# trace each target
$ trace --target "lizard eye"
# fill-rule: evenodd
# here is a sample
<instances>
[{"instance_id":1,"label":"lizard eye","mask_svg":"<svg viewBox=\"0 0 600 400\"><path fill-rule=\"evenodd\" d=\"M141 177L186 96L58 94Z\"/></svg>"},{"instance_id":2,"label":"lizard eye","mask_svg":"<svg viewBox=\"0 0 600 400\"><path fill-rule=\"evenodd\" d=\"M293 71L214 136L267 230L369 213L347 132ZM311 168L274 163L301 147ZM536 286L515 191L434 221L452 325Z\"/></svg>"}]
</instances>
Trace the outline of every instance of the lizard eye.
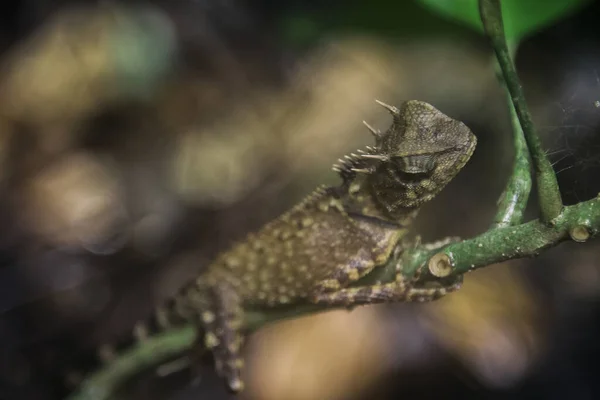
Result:
<instances>
[{"instance_id":1,"label":"lizard eye","mask_svg":"<svg viewBox=\"0 0 600 400\"><path fill-rule=\"evenodd\" d=\"M398 171L405 174L412 174L416 175L421 174L427 174L435 168L435 160L433 156L426 154L421 155L416 155L410 156L398 157L394 159L394 163Z\"/></svg>"}]
</instances>

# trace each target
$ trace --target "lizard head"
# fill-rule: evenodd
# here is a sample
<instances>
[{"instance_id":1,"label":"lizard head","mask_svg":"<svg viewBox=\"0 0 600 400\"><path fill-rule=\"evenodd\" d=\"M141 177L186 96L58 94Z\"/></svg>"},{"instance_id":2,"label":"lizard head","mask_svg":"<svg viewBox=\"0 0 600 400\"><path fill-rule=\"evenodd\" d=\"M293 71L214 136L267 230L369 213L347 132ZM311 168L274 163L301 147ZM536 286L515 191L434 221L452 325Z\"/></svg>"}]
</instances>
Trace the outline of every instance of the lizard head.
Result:
<instances>
[{"instance_id":1,"label":"lizard head","mask_svg":"<svg viewBox=\"0 0 600 400\"><path fill-rule=\"evenodd\" d=\"M369 152L359 156L363 161L360 169L355 171L366 173L366 181L377 202L392 214L400 209L415 208L434 197L458 173L471 157L476 145L476 138L466 125L447 116L429 104L421 101L412 100L404 103L399 108L377 101L393 115L393 123L385 133L369 128L376 138L376 145L369 148Z\"/></svg>"}]
</instances>

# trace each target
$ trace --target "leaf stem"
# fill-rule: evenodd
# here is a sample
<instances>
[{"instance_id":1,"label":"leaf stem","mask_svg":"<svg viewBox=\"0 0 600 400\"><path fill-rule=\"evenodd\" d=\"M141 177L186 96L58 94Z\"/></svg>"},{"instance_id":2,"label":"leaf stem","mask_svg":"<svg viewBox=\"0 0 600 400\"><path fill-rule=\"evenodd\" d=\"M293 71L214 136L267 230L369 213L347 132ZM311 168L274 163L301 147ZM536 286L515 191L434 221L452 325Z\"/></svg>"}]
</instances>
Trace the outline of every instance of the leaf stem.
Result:
<instances>
[{"instance_id":1,"label":"leaf stem","mask_svg":"<svg viewBox=\"0 0 600 400\"><path fill-rule=\"evenodd\" d=\"M541 219L544 223L548 223L559 215L563 206L557 180L551 164L542 148L540 140L537 134L530 114L528 109L523 90L508 48L504 32L501 9L499 0L479 0L480 13L484 29L490 40L496 54L508 90L527 143L533 162L539 200Z\"/></svg>"},{"instance_id":2,"label":"leaf stem","mask_svg":"<svg viewBox=\"0 0 600 400\"><path fill-rule=\"evenodd\" d=\"M498 203L498 210L492 228L497 228L516 225L522 223L525 209L528 201L532 185L530 156L528 150L526 141L514 107L507 95L508 105L510 112L513 135L514 158L513 169L503 193Z\"/></svg>"}]
</instances>

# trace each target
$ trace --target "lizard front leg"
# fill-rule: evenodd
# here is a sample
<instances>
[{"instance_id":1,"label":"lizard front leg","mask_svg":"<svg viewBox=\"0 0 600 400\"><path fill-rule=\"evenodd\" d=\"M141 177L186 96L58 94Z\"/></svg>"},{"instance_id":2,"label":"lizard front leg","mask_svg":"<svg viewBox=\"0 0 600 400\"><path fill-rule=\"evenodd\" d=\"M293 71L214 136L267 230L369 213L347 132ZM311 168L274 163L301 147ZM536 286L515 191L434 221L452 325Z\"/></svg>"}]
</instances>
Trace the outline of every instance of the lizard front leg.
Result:
<instances>
[{"instance_id":1,"label":"lizard front leg","mask_svg":"<svg viewBox=\"0 0 600 400\"><path fill-rule=\"evenodd\" d=\"M402 302L423 302L436 300L451 292L458 290L462 284L462 275L456 277L453 281L446 285L439 287L426 288L424 287L414 287L412 284L416 279L407 280L399 271L394 282L383 284L377 284L369 286L346 288L326 293L322 292L316 293L309 299L316 304L326 304L332 306L352 306L385 303Z\"/></svg>"},{"instance_id":2,"label":"lizard front leg","mask_svg":"<svg viewBox=\"0 0 600 400\"><path fill-rule=\"evenodd\" d=\"M240 350L243 343L243 336L241 332L243 317L243 309L237 292L226 281L216 285L188 293L191 302L196 304L200 313L199 322L204 332L204 346L213 352L217 373L226 380L229 388L234 392L240 392L243 388L243 382L241 378L241 371L243 367L243 360L240 355Z\"/></svg>"}]
</instances>

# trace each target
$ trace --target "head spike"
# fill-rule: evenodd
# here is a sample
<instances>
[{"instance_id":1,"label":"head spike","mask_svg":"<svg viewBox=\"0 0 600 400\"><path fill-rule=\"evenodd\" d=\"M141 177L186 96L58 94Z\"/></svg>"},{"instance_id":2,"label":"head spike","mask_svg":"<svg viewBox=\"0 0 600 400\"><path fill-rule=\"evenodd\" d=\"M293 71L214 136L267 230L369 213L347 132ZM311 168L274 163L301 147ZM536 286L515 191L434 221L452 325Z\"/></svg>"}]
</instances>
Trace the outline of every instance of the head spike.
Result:
<instances>
[{"instance_id":1,"label":"head spike","mask_svg":"<svg viewBox=\"0 0 600 400\"><path fill-rule=\"evenodd\" d=\"M362 173L369 174L373 172L372 169L368 168L353 168L350 170L356 173Z\"/></svg>"},{"instance_id":2,"label":"head spike","mask_svg":"<svg viewBox=\"0 0 600 400\"><path fill-rule=\"evenodd\" d=\"M374 128L369 124L365 121L363 120L362 122L367 128L371 133L373 136L378 137L381 135L381 131L377 130Z\"/></svg>"},{"instance_id":3,"label":"head spike","mask_svg":"<svg viewBox=\"0 0 600 400\"><path fill-rule=\"evenodd\" d=\"M375 102L377 103L388 110L391 114L395 116L399 116L400 114L400 110L396 107L385 103L376 99Z\"/></svg>"},{"instance_id":4,"label":"head spike","mask_svg":"<svg viewBox=\"0 0 600 400\"><path fill-rule=\"evenodd\" d=\"M362 158L379 160L380 161L388 161L389 159L390 158L386 155L367 154L363 154L365 155L361 155Z\"/></svg>"}]
</instances>

